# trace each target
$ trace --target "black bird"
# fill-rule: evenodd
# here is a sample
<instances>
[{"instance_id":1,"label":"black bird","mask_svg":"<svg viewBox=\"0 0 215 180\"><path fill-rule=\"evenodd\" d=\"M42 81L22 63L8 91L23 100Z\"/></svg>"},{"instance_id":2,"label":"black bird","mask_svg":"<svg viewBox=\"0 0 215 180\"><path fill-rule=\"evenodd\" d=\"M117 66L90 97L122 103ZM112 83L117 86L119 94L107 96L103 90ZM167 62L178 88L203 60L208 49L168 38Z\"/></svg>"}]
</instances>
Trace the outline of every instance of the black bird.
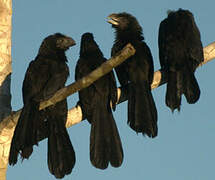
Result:
<instances>
[{"instance_id":1,"label":"black bird","mask_svg":"<svg viewBox=\"0 0 215 180\"><path fill-rule=\"evenodd\" d=\"M128 123L131 128L138 133L140 132L144 135L147 135L152 138L157 136L157 130L158 132L157 123L157 112L156 107L151 91L151 84L153 80L154 69L153 60L150 49L144 41L144 38L142 33L142 29L138 22L136 18L130 14L124 12L116 14L115 13L108 16L108 22L112 24L112 26L115 30L115 40L114 44L112 48L111 56L113 56L124 47L127 43L131 43L136 50L136 54L131 57L120 65L115 68L120 84L124 86L130 83L129 87L128 108Z\"/></svg>"},{"instance_id":2,"label":"black bird","mask_svg":"<svg viewBox=\"0 0 215 180\"><path fill-rule=\"evenodd\" d=\"M159 53L161 68L167 71L168 75L167 89L166 94L166 104L173 112L176 108L180 112L181 98L182 94L184 94L188 103L192 104L197 102L200 96L200 89L196 79L194 75L195 70L200 63L204 61L203 53L203 49L199 30L196 24L192 13L187 10L180 9L177 11L169 11L168 17L163 20L160 24L159 31L159 37L158 41L159 49Z\"/></svg>"},{"instance_id":3,"label":"black bird","mask_svg":"<svg viewBox=\"0 0 215 180\"><path fill-rule=\"evenodd\" d=\"M96 81L88 87L80 91L79 92L80 105L82 109L84 117L91 123L90 142L90 158L91 162L96 168L105 169L108 167L109 162L114 167L118 167L122 164L123 158L123 151L121 142L117 127L111 110L110 101L112 101L113 110L115 109L117 98L117 90L116 81L113 72L111 72ZM76 65L75 78L77 80L87 75L106 61L99 47L95 41L92 33L86 33L82 35L81 41L80 52L80 57Z\"/></svg>"},{"instance_id":4,"label":"black bird","mask_svg":"<svg viewBox=\"0 0 215 180\"><path fill-rule=\"evenodd\" d=\"M10 151L9 160L9 165L16 165L19 152L23 160L29 158L33 151L33 145L38 145L38 136L42 129L45 129L44 125L47 124L48 144L48 163L49 171L57 178L63 178L66 174L70 174L75 164L75 153L73 147L66 129L65 124L67 117L67 99L63 100L52 106L47 107L43 110L39 111L39 103L48 99L58 90L64 87L68 76L69 76L69 69L66 63L67 61L65 51L75 44L75 41L71 38L59 33L56 33L45 38L40 46L38 54L34 60L30 62L29 66L25 75L22 89L24 106L23 108L13 135Z\"/></svg>"}]
</instances>

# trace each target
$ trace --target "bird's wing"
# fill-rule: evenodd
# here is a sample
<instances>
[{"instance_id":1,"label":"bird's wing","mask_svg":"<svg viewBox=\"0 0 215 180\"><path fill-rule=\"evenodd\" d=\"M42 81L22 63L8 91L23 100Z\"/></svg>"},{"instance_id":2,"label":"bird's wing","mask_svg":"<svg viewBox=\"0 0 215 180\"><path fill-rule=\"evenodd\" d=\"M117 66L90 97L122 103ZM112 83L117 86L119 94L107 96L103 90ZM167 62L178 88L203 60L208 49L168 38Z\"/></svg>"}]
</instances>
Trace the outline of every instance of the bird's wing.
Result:
<instances>
[{"instance_id":1,"label":"bird's wing","mask_svg":"<svg viewBox=\"0 0 215 180\"><path fill-rule=\"evenodd\" d=\"M187 43L189 51L190 57L191 59L195 60L197 64L202 63L204 59L203 50L203 46L201 40L200 32L194 20L194 18L191 18L190 21L191 21L188 25L187 29L189 29L189 31L187 31L188 35Z\"/></svg>"},{"instance_id":2,"label":"bird's wing","mask_svg":"<svg viewBox=\"0 0 215 180\"><path fill-rule=\"evenodd\" d=\"M126 65L127 63L127 61L124 62L116 67L115 68L116 73L119 81L122 86L127 84L129 80L128 74L128 70ZM122 51L123 46L118 42L116 42L113 46L111 52L111 56L115 56L121 49Z\"/></svg>"},{"instance_id":3,"label":"bird's wing","mask_svg":"<svg viewBox=\"0 0 215 180\"><path fill-rule=\"evenodd\" d=\"M165 20L161 22L159 28L158 40L159 52L159 56L161 68L165 68L167 66L167 62L166 47L166 42L167 44L166 40L167 36L166 38L166 29L165 29L167 25Z\"/></svg>"},{"instance_id":4,"label":"bird's wing","mask_svg":"<svg viewBox=\"0 0 215 180\"><path fill-rule=\"evenodd\" d=\"M110 98L112 102L112 106L113 110L115 110L117 101L117 87L116 80L114 74L114 73L112 70L109 74L109 80L110 84L109 82L110 92Z\"/></svg>"},{"instance_id":5,"label":"bird's wing","mask_svg":"<svg viewBox=\"0 0 215 180\"><path fill-rule=\"evenodd\" d=\"M66 80L68 76L69 72L67 65L63 65L63 67L59 67L53 60L49 59L39 59L41 60L36 60L31 62L26 72L23 84L23 95L24 103L29 101L29 100L33 99L38 102L40 102L48 99L58 90L63 87Z\"/></svg>"},{"instance_id":6,"label":"bird's wing","mask_svg":"<svg viewBox=\"0 0 215 180\"><path fill-rule=\"evenodd\" d=\"M148 78L150 85L153 81L154 69L154 64L152 54L150 49L146 43L144 42L142 42L142 49L144 49L140 52L143 53L142 56L143 58L144 56L147 62L148 68L149 68L148 71Z\"/></svg>"}]
</instances>

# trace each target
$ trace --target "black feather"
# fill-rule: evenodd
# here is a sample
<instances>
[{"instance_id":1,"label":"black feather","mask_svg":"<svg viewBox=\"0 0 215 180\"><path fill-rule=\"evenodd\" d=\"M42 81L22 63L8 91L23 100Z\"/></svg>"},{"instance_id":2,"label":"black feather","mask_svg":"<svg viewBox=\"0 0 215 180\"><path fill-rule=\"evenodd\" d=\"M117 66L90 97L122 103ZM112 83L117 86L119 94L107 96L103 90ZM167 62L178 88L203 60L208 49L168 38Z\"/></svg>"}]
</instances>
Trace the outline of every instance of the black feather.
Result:
<instances>
[{"instance_id":1,"label":"black feather","mask_svg":"<svg viewBox=\"0 0 215 180\"><path fill-rule=\"evenodd\" d=\"M120 13L116 14L112 14L108 17L112 20L108 20L113 26L116 31L116 35L114 45L113 44L111 55L114 56L118 51L122 50L124 46L128 43L132 44L136 50L135 54L127 60L115 68L120 84L123 86L127 85L129 82L131 85L129 90L128 105L128 123L131 128L138 133L146 134L150 137L156 137L158 129L157 128L157 112L155 104L153 97L151 93L151 84L153 80L154 68L153 64L153 60L150 49L144 41L143 42L144 38L142 33L142 29L138 22L136 18L130 14L126 13Z\"/></svg>"},{"instance_id":2,"label":"black feather","mask_svg":"<svg viewBox=\"0 0 215 180\"><path fill-rule=\"evenodd\" d=\"M101 78L88 87L80 91L79 90L79 95L80 103L84 115L91 124L90 141L90 159L92 164L97 168L103 169L107 168L109 163L114 167L118 167L122 164L123 158L123 152L121 142L115 121L113 117L110 105L110 100L115 108L117 97L117 90L116 83L113 72L111 72ZM78 61L76 66L75 79L77 80L85 76L98 67L106 60L103 55L95 41L91 33L86 33L82 35L80 51L80 57Z\"/></svg>"},{"instance_id":3,"label":"black feather","mask_svg":"<svg viewBox=\"0 0 215 180\"><path fill-rule=\"evenodd\" d=\"M166 105L173 111L176 109L180 110L181 102L181 98L182 94L184 94L188 103L192 104L197 102L200 96L200 89L196 79L194 73L198 65L204 60L203 53L203 49L199 30L196 24L192 13L187 10L180 9L177 11L170 11L167 18L166 18L160 23L158 44L159 46L159 54L161 67L168 72L168 77L166 97Z\"/></svg>"},{"instance_id":4,"label":"black feather","mask_svg":"<svg viewBox=\"0 0 215 180\"><path fill-rule=\"evenodd\" d=\"M69 70L66 63L67 59L64 52L71 46L75 44L74 40L71 38L58 33L46 37L41 45L36 59L31 62L26 72L22 90L23 94L24 107L23 108L13 135L10 151L9 160L9 164L12 165L16 164L19 152L23 159L28 159L33 151L33 145L38 145L38 137L41 131L46 130L48 135L48 164L50 172L57 178L61 178L70 173L75 163L75 153L65 126L68 108L66 99L58 103L43 110L39 111L39 106L40 102L49 99L56 91L65 86L65 83L69 74Z\"/></svg>"}]
</instances>

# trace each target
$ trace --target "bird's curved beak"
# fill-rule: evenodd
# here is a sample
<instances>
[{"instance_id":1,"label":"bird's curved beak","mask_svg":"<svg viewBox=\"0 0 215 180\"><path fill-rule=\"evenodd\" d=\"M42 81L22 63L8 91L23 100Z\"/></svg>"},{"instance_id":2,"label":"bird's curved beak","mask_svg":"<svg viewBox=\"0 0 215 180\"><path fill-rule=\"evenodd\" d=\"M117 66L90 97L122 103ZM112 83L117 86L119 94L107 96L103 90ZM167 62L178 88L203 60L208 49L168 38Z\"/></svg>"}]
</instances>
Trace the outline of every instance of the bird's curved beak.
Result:
<instances>
[{"instance_id":1,"label":"bird's curved beak","mask_svg":"<svg viewBox=\"0 0 215 180\"><path fill-rule=\"evenodd\" d=\"M70 37L67 37L65 40L65 45L66 43L67 47L71 47L75 45L76 45L76 44L75 40Z\"/></svg>"},{"instance_id":2,"label":"bird's curved beak","mask_svg":"<svg viewBox=\"0 0 215 180\"><path fill-rule=\"evenodd\" d=\"M119 23L117 16L116 18L116 14L112 14L107 17L107 22L111 24L116 26L120 24Z\"/></svg>"},{"instance_id":3,"label":"bird's curved beak","mask_svg":"<svg viewBox=\"0 0 215 180\"><path fill-rule=\"evenodd\" d=\"M59 49L66 50L67 50L71 47L75 45L76 45L76 44L75 40L68 36L64 36L64 37L57 40L56 45Z\"/></svg>"}]
</instances>

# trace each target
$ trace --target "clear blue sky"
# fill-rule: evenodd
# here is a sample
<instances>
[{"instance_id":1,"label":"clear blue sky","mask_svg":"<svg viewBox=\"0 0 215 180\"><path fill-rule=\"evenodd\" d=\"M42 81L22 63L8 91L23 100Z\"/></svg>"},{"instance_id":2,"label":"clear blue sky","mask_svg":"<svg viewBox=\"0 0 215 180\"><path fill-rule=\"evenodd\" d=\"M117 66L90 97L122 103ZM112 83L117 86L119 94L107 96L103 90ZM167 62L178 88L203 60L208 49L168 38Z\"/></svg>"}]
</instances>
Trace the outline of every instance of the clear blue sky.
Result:
<instances>
[{"instance_id":1,"label":"clear blue sky","mask_svg":"<svg viewBox=\"0 0 215 180\"><path fill-rule=\"evenodd\" d=\"M166 87L165 85L154 90L153 93L158 111L159 129L159 134L157 138L151 139L135 134L127 125L127 102L118 106L114 115L116 120L123 144L124 152L124 160L123 165L119 168L114 168L110 167L105 170L100 170L93 167L90 162L89 157L89 140L90 126L87 121L83 122L68 129L76 154L77 161L72 173L64 178L66 180L80 180L87 179L102 180L119 179L128 180L132 179L153 180L211 180L215 178L215 140L214 96L215 88L213 74L215 67L215 62L212 61L197 70L196 74L201 90L201 96L199 101L194 105L188 105L183 97L181 112L172 114L170 110L165 106L165 97ZM12 96L12 104L13 110L19 110L22 106L22 99L21 90L23 78L27 67L30 61L35 58L37 52L42 40L48 35L57 32L61 32L73 37L78 44L67 52L67 56L69 60L70 74L67 84L74 81L74 71L77 60L79 56L80 38L83 33L91 31L104 54L109 59L114 37L114 32L110 25L106 22L106 18L110 13L126 11L136 16L143 28L144 35L147 43L151 49L154 58L155 70L159 69L158 48L157 41L159 24L166 16L166 10L171 9L185 8L193 12L197 24L201 32L203 46L207 45L215 40L214 32L215 28L214 19L214 13L215 1L211 0L202 1L186 0L175 1L173 0L150 1L136 0L93 0L89 1L79 0L42 0L32 1L21 0L13 2L12 58L13 62L12 87L11 85ZM47 140L40 142L39 147L35 147L33 155L29 159L19 163L15 166L8 169L7 179L32 180L44 179L49 180L56 178L49 173L47 165ZM78 100L77 93L68 98L70 108L74 106Z\"/></svg>"}]
</instances>

